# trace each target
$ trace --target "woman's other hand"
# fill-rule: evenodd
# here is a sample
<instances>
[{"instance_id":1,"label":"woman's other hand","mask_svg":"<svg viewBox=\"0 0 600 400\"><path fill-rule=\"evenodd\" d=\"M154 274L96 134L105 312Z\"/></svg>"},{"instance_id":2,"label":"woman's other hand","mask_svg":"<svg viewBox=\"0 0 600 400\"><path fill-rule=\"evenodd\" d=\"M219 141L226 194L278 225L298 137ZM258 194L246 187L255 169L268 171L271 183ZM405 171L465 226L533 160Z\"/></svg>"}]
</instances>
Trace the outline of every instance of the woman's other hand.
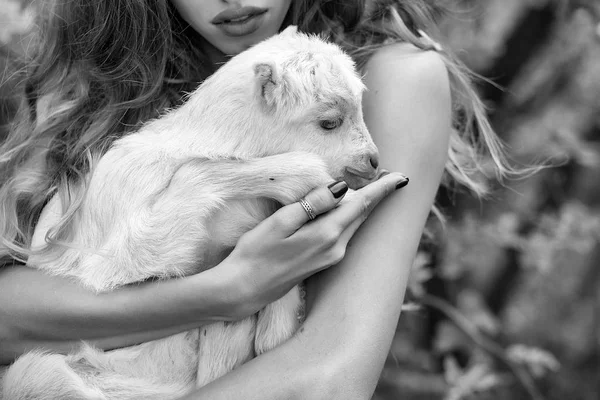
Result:
<instances>
[{"instance_id":1,"label":"woman's other hand","mask_svg":"<svg viewBox=\"0 0 600 400\"><path fill-rule=\"evenodd\" d=\"M334 183L326 187L320 187L307 194L305 198L312 208L316 218L312 221L300 202L285 206L240 238L237 245L228 258L214 268L221 274L227 276L232 284L231 302L240 306L236 314L240 318L251 314L287 293L292 287L313 274L339 262L343 258L349 241L374 208L387 196L408 183L408 179L404 175L397 173L390 173L359 190L346 194L348 186L343 182Z\"/></svg>"}]
</instances>

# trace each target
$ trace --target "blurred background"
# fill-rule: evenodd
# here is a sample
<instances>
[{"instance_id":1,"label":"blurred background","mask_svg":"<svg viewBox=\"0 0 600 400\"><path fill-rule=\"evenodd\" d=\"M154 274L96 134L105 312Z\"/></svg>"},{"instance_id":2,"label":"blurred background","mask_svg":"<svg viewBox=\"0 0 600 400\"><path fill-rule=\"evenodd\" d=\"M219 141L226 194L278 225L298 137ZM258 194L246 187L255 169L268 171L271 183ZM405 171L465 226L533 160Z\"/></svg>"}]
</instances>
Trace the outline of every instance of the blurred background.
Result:
<instances>
[{"instance_id":1,"label":"blurred background","mask_svg":"<svg viewBox=\"0 0 600 400\"><path fill-rule=\"evenodd\" d=\"M437 0L431 2L447 11L439 14L440 41L476 72L492 82L479 81L480 92L487 104L492 125L507 144L513 161L524 164L543 162L554 165L526 179L498 185L487 199L477 199L467 193L440 191L437 201L446 217L444 225L432 217L412 274L406 306L375 397L379 400L396 399L517 399L596 400L600 399L600 161L600 0ZM7 60L28 51L27 35L33 15L30 0L0 0L0 141L6 132L5 126L14 112L15 77Z\"/></svg>"}]
</instances>

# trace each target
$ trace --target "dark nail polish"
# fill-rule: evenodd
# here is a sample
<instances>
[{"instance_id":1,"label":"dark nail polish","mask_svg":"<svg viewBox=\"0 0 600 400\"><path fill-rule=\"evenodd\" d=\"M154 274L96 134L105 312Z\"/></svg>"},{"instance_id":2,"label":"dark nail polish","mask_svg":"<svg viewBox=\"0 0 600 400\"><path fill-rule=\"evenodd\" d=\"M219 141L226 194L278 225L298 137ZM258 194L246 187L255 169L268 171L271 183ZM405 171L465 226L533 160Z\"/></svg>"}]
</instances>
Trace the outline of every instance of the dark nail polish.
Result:
<instances>
[{"instance_id":1,"label":"dark nail polish","mask_svg":"<svg viewBox=\"0 0 600 400\"><path fill-rule=\"evenodd\" d=\"M397 183L396 188L396 190L405 187L409 182L409 178L407 177L401 181Z\"/></svg>"},{"instance_id":2,"label":"dark nail polish","mask_svg":"<svg viewBox=\"0 0 600 400\"><path fill-rule=\"evenodd\" d=\"M328 187L335 199L336 198L337 199L344 195L348 190L348 185L343 181L338 181L328 185Z\"/></svg>"}]
</instances>

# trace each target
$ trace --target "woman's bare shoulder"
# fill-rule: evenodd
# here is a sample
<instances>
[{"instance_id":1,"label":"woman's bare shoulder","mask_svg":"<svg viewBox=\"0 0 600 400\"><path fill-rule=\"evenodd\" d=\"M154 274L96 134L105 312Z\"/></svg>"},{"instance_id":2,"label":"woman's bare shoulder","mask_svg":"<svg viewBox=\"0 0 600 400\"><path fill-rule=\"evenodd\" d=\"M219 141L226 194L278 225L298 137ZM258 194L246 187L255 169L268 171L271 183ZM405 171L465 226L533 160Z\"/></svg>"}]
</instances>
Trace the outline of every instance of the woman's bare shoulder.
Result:
<instances>
[{"instance_id":1,"label":"woman's bare shoulder","mask_svg":"<svg viewBox=\"0 0 600 400\"><path fill-rule=\"evenodd\" d=\"M372 56L368 62L364 71L364 79L367 89L363 95L363 110L367 126L382 153L393 150L393 155L389 156L389 167L411 174L420 180L428 180L437 183L437 170L443 168L447 155L447 148L451 130L452 111L449 76L442 56L434 51L424 51L406 43L399 43L380 48ZM422 170L436 171L432 176L422 176ZM397 160L397 166L392 164L392 160ZM432 168L433 161L439 168Z\"/></svg>"},{"instance_id":2,"label":"woman's bare shoulder","mask_svg":"<svg viewBox=\"0 0 600 400\"><path fill-rule=\"evenodd\" d=\"M435 51L424 51L406 43L397 43L378 48L367 63L364 72L364 79L367 89L363 97L363 105L365 114L383 116L398 123L403 122L403 126L419 124L424 117L423 124L432 125L438 118L440 123L449 123L451 111L451 98L449 77L445 62L441 55Z\"/></svg>"},{"instance_id":3,"label":"woman's bare shoulder","mask_svg":"<svg viewBox=\"0 0 600 400\"><path fill-rule=\"evenodd\" d=\"M368 89L379 91L386 88L388 92L399 89L412 92L416 91L437 96L447 94L449 97L450 85L446 65L441 55L435 51L423 51L408 43L394 43L377 49L366 64L364 75L364 79Z\"/></svg>"}]
</instances>

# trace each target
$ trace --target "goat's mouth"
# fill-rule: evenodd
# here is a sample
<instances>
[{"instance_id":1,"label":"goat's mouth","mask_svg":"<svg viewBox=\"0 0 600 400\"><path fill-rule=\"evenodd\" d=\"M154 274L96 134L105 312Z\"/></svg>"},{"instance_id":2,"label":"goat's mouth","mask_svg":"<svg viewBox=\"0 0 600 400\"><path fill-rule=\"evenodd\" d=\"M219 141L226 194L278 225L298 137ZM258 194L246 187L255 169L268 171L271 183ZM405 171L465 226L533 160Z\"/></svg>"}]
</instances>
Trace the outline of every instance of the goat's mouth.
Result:
<instances>
[{"instance_id":1,"label":"goat's mouth","mask_svg":"<svg viewBox=\"0 0 600 400\"><path fill-rule=\"evenodd\" d=\"M374 180L378 175L378 169L372 168L367 169L369 170L361 170L355 169L351 167L347 167L346 169L346 173L363 179L370 180Z\"/></svg>"},{"instance_id":2,"label":"goat's mouth","mask_svg":"<svg viewBox=\"0 0 600 400\"><path fill-rule=\"evenodd\" d=\"M349 167L347 167L344 172L344 179L350 188L355 190L361 188L374 181L378 176L378 169L370 169L367 171L363 170L363 171Z\"/></svg>"}]
</instances>

